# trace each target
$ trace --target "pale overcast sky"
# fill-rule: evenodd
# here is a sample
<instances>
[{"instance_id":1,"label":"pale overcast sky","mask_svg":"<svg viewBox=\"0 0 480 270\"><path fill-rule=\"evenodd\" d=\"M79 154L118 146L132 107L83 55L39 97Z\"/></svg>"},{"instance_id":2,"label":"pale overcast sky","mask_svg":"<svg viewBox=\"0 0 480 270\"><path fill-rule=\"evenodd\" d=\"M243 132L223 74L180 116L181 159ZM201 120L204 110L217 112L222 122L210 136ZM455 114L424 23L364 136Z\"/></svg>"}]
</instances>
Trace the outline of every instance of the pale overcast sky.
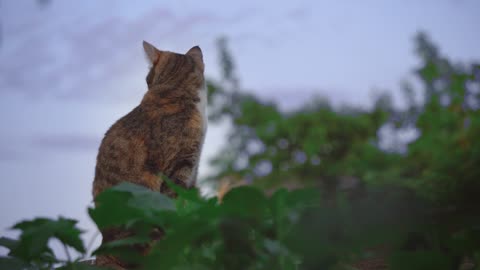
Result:
<instances>
[{"instance_id":1,"label":"pale overcast sky","mask_svg":"<svg viewBox=\"0 0 480 270\"><path fill-rule=\"evenodd\" d=\"M104 133L113 122L137 105L146 89L145 80L147 66L140 41L146 40L162 49L185 53L193 45L200 45L204 53L207 77L219 78L214 40L223 35L228 37L237 65L242 86L265 98L274 99L287 108L297 106L314 95L323 95L337 103L369 104L372 89L397 89L400 81L408 76L417 62L413 50L412 38L418 30L425 30L440 47L442 52L456 60L480 60L480 0L417 0L241 1L61 1L51 0L49 5L42 6L36 1L2 0L0 4L2 41L0 48L0 209L0 235L9 234L6 228L21 219L39 216L55 217L61 215L81 220L80 226L88 231L87 238L95 231L85 211L90 199L97 147ZM203 176L208 172L207 159L220 147L226 128L210 126L200 171Z\"/></svg>"}]
</instances>

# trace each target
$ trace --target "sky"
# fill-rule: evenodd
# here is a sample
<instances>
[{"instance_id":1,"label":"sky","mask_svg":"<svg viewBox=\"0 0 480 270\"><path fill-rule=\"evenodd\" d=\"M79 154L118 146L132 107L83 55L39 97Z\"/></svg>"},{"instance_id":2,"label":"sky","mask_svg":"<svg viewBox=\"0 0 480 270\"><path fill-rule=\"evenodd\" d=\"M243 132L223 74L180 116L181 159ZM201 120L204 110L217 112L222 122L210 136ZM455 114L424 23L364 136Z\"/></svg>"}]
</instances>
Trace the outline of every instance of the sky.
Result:
<instances>
[{"instance_id":1,"label":"sky","mask_svg":"<svg viewBox=\"0 0 480 270\"><path fill-rule=\"evenodd\" d=\"M410 77L418 61L414 54L413 36L420 30L427 32L443 53L457 61L480 60L479 0L387 0L211 1L141 1L50 0L43 6L37 1L0 0L1 43L0 50L0 235L15 235L8 228L19 220L38 216L51 217L64 216L78 219L80 227L87 231L84 238L89 240L97 231L85 211L92 201L91 192L97 150L103 135L110 125L137 105L146 91L145 79L148 67L141 44L144 39L160 49L184 53L196 44L203 49L207 78L220 78L215 43L220 36L227 36L242 87L263 98L275 100L284 108L296 108L314 96L325 96L335 104L350 104L367 106L378 89L398 90L401 81ZM209 175L208 161L225 142L227 125L209 126L199 175Z\"/></svg>"}]
</instances>

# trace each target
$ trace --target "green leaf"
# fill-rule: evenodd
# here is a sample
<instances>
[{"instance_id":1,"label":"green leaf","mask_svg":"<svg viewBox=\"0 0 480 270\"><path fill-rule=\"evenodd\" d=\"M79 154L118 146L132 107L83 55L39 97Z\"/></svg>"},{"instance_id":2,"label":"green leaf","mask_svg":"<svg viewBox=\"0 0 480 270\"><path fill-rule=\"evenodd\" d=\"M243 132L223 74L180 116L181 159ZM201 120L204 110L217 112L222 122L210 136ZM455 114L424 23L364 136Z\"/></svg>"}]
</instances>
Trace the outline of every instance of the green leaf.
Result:
<instances>
[{"instance_id":1,"label":"green leaf","mask_svg":"<svg viewBox=\"0 0 480 270\"><path fill-rule=\"evenodd\" d=\"M132 207L153 210L175 210L175 205L171 198L160 193L151 190L142 186L134 184L128 182L124 182L110 189L111 192L125 192L129 193L133 197L127 201Z\"/></svg>"},{"instance_id":2,"label":"green leaf","mask_svg":"<svg viewBox=\"0 0 480 270\"><path fill-rule=\"evenodd\" d=\"M128 201L131 197L130 193L124 192L119 192L107 190L97 196L96 201L96 208L88 208L88 213L97 226L101 229L116 225L125 224L134 220L137 220L142 217L141 210L134 208L128 206Z\"/></svg>"},{"instance_id":3,"label":"green leaf","mask_svg":"<svg viewBox=\"0 0 480 270\"><path fill-rule=\"evenodd\" d=\"M195 248L204 238L204 241L214 239L214 235L218 233L213 224L206 219L196 219L198 218L191 219L185 218L182 222L177 224L164 238L155 245L151 253L146 257L144 259L146 269L169 269L179 264L184 253L187 248Z\"/></svg>"},{"instance_id":4,"label":"green leaf","mask_svg":"<svg viewBox=\"0 0 480 270\"><path fill-rule=\"evenodd\" d=\"M128 201L128 205L134 208L136 208L151 212L157 212L161 210L171 211L175 211L175 205L173 201L168 197L160 193L149 191L151 192L147 192L140 194L136 194Z\"/></svg>"},{"instance_id":5,"label":"green leaf","mask_svg":"<svg viewBox=\"0 0 480 270\"><path fill-rule=\"evenodd\" d=\"M15 249L18 245L19 244L19 240L17 240L5 237L0 237L0 246L6 247L7 249L11 250Z\"/></svg>"},{"instance_id":6,"label":"green leaf","mask_svg":"<svg viewBox=\"0 0 480 270\"><path fill-rule=\"evenodd\" d=\"M144 187L126 182L124 182L116 186L105 191L96 197L96 201L97 207L89 209L89 213L92 218L100 229L111 226L132 224L139 221L157 224L162 222L163 213L175 210L175 204L172 199L158 192L153 191Z\"/></svg>"},{"instance_id":7,"label":"green leaf","mask_svg":"<svg viewBox=\"0 0 480 270\"><path fill-rule=\"evenodd\" d=\"M74 226L76 225L78 221L71 219L65 219L60 217L56 224L56 230L54 236L58 239L63 243L69 246L74 248L76 250L81 253L85 253L86 251L82 240L80 236L83 232Z\"/></svg>"},{"instance_id":8,"label":"green leaf","mask_svg":"<svg viewBox=\"0 0 480 270\"><path fill-rule=\"evenodd\" d=\"M78 221L61 217L56 220L45 218L38 218L33 220L20 222L13 226L13 229L21 230L20 239L17 246L11 251L12 255L27 261L39 259L43 256L47 256L53 258L53 253L48 246L48 241L52 238L56 238L62 243L73 248L79 252L82 253L86 252L85 248L81 239L80 238L81 231L75 226Z\"/></svg>"},{"instance_id":9,"label":"green leaf","mask_svg":"<svg viewBox=\"0 0 480 270\"><path fill-rule=\"evenodd\" d=\"M195 188L189 189L187 189L175 184L172 180L168 179L166 176L162 176L162 179L167 183L169 187L177 193L179 198L182 200L184 200L198 203L202 203L205 201L200 195L198 191L199 190Z\"/></svg>"}]
</instances>

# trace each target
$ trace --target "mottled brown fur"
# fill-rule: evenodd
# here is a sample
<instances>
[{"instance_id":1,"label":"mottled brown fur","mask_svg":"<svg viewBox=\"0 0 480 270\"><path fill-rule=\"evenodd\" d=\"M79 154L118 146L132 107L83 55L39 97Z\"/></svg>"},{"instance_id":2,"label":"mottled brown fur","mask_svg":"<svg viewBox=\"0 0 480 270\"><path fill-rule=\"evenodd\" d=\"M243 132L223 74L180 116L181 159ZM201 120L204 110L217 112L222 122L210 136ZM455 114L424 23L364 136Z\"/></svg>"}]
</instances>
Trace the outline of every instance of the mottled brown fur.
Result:
<instances>
[{"instance_id":1,"label":"mottled brown fur","mask_svg":"<svg viewBox=\"0 0 480 270\"><path fill-rule=\"evenodd\" d=\"M171 196L176 196L161 179L158 175L163 174L184 187L192 187L195 183L200 155L205 133L205 120L199 110L197 104L200 100L200 91L207 91L204 87L204 66L200 47L194 47L185 54L180 54L158 50L148 43L144 42L145 51L152 65L147 77L148 90L140 104L129 113L120 119L107 131L99 149L93 185L93 194L94 198L104 190L123 181L128 181ZM111 233L117 230L102 231L104 241L111 241L122 237L120 233ZM117 259L107 256L101 256L97 259L100 264L108 266L108 261L114 266L119 264Z\"/></svg>"}]
</instances>

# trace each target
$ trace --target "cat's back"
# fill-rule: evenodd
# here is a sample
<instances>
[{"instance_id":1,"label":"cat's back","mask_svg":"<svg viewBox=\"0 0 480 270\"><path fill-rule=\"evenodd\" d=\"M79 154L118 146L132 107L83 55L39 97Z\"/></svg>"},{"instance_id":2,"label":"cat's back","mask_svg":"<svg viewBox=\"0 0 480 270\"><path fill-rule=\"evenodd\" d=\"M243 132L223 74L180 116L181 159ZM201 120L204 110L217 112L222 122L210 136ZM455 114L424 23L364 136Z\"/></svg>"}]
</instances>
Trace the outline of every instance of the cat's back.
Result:
<instances>
[{"instance_id":1,"label":"cat's back","mask_svg":"<svg viewBox=\"0 0 480 270\"><path fill-rule=\"evenodd\" d=\"M171 160L176 158L179 152L199 137L193 134L200 134L202 128L200 115L196 108L195 103L184 102L176 104L168 104L161 106L143 103L113 124L106 133L99 148L94 181L94 197L102 191L123 181L132 182L145 185L146 181L136 182L150 177L152 185L146 185L150 189L159 190L160 186L155 185L159 180L153 176L162 172L169 174L168 168Z\"/></svg>"},{"instance_id":2,"label":"cat's back","mask_svg":"<svg viewBox=\"0 0 480 270\"><path fill-rule=\"evenodd\" d=\"M161 174L167 177L175 183L187 188L193 188L197 177L199 161L206 130L206 99L207 95L205 87L203 55L199 46L194 46L186 54L181 54L159 50L149 43L143 42L144 49L151 66L146 79L148 89L141 103L129 113L117 121L106 133L102 141L98 152L93 187L93 195L95 199L102 191L124 181L134 183L162 193L174 198L177 194L163 181ZM125 237L125 232L109 229L102 231L103 242L107 243ZM97 265L119 267L123 264L117 257L100 255L97 259ZM148 248L140 247L142 255L148 253Z\"/></svg>"},{"instance_id":3,"label":"cat's back","mask_svg":"<svg viewBox=\"0 0 480 270\"><path fill-rule=\"evenodd\" d=\"M206 96L205 81L203 76L204 66L200 47L193 47L185 55L175 53L160 51L147 43L143 43L146 53L152 65L146 79L148 90L138 107L117 121L106 133L99 148L95 173L93 193L94 198L105 189L124 181L136 183L161 192L165 190L159 173L176 180L181 184L190 187L195 183L200 154L206 130L206 116L205 112Z\"/></svg>"},{"instance_id":4,"label":"cat's back","mask_svg":"<svg viewBox=\"0 0 480 270\"><path fill-rule=\"evenodd\" d=\"M147 158L147 149L145 144L145 140L149 132L149 124L145 113L141 107L139 105L129 113L121 118L110 127L106 133L100 145L97 157L93 187L93 191L94 197L104 190L122 181L131 181L141 176L142 168Z\"/></svg>"}]
</instances>

